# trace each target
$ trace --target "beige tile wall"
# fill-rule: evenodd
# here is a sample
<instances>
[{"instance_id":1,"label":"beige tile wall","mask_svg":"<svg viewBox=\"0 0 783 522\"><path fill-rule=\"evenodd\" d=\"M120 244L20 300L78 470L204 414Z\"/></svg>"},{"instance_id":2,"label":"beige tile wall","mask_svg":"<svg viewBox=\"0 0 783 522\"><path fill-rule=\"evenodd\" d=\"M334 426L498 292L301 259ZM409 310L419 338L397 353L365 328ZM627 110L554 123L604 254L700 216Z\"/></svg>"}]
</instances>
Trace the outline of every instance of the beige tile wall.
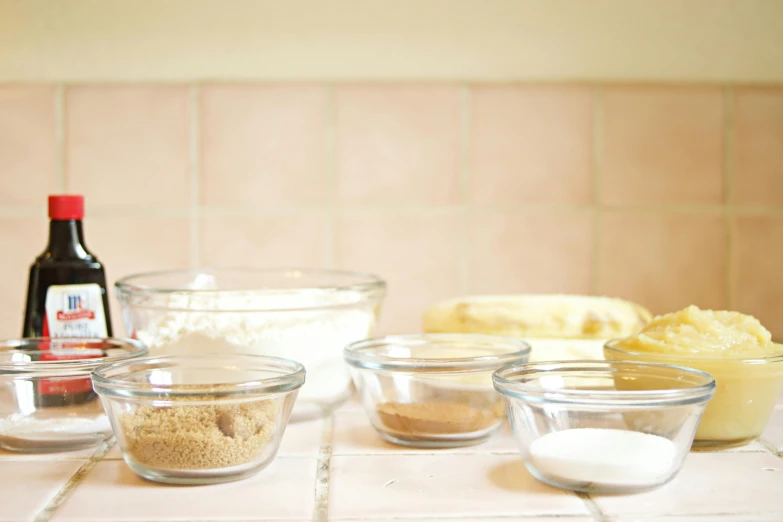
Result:
<instances>
[{"instance_id":1,"label":"beige tile wall","mask_svg":"<svg viewBox=\"0 0 783 522\"><path fill-rule=\"evenodd\" d=\"M756 315L783 339L783 88L730 86L521 85L390 83L386 84L74 85L0 85L0 285L0 336L20 334L27 266L46 242L45 196L59 190L83 192L87 199L86 235L89 245L107 265L111 279L135 271L205 265L320 266L375 271L387 278L391 288L384 316L385 332L416 331L423 307L436 300L465 293L502 292L571 292L608 294L631 298L661 313L692 303L707 307L729 307Z\"/></svg>"}]
</instances>

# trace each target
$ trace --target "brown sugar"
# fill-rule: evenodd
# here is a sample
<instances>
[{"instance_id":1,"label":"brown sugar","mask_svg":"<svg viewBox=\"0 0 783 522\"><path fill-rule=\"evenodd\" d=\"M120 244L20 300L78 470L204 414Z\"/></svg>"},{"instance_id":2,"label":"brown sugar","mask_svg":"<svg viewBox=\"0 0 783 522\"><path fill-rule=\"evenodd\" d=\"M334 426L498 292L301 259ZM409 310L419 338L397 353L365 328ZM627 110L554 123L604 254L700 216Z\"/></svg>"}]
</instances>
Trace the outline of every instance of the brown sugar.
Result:
<instances>
[{"instance_id":1,"label":"brown sugar","mask_svg":"<svg viewBox=\"0 0 783 522\"><path fill-rule=\"evenodd\" d=\"M412 434L446 434L467 433L480 431L490 428L497 423L497 416L492 412L456 402L438 402L408 403L388 402L379 404L376 409L381 422L390 430Z\"/></svg>"},{"instance_id":2,"label":"brown sugar","mask_svg":"<svg viewBox=\"0 0 783 522\"><path fill-rule=\"evenodd\" d=\"M134 412L121 415L120 422L128 453L138 463L155 468L178 469L217 469L247 464L261 457L267 445L275 434L277 423L278 403L272 400L253 403L221 405L217 404L172 406L163 407L143 406L137 408Z\"/></svg>"}]
</instances>

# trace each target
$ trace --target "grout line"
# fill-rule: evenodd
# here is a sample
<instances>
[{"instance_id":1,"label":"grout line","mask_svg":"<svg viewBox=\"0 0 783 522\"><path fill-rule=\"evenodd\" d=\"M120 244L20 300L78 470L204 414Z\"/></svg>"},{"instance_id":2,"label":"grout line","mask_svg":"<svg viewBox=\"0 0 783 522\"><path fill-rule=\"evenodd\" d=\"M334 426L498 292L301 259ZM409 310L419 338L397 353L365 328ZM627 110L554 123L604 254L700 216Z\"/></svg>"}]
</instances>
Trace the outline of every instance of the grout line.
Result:
<instances>
[{"instance_id":1,"label":"grout line","mask_svg":"<svg viewBox=\"0 0 783 522\"><path fill-rule=\"evenodd\" d=\"M65 193L66 189L66 155L65 114L65 86L61 84L56 87L54 100L55 122L56 164L56 191L59 193Z\"/></svg>"},{"instance_id":2,"label":"grout line","mask_svg":"<svg viewBox=\"0 0 783 522\"><path fill-rule=\"evenodd\" d=\"M195 84L190 86L189 97L189 153L190 187L189 227L190 237L190 259L191 269L199 266L201 261L200 242L200 167L201 124L200 97L200 86Z\"/></svg>"},{"instance_id":3,"label":"grout line","mask_svg":"<svg viewBox=\"0 0 783 522\"><path fill-rule=\"evenodd\" d=\"M779 515L783 516L783 510L776 510L748 511L736 511L708 512L704 513L684 512L657 513L653 515L643 512L627 513L620 515L614 515L604 520L609 521L618 520L618 522L637 522L641 520L661 522L672 519L692 519L696 522L702 522L707 519L709 522L734 522L741 520L744 522L748 522L747 519L741 519L735 518L739 515L744 516L754 516ZM636 518L637 515L643 515L642 519ZM707 518L705 517L721 517L719 518ZM555 516L559 518L560 514ZM783 520L782 517L777 520Z\"/></svg>"},{"instance_id":4,"label":"grout line","mask_svg":"<svg viewBox=\"0 0 783 522\"><path fill-rule=\"evenodd\" d=\"M734 188L733 151L734 139L734 92L732 87L725 87L723 99L724 119L723 150L723 171L724 193L724 203L730 207L733 205L734 197Z\"/></svg>"},{"instance_id":5,"label":"grout line","mask_svg":"<svg viewBox=\"0 0 783 522\"><path fill-rule=\"evenodd\" d=\"M116 443L116 439L113 438L102 443L88 461L81 466L57 493L36 515L32 522L45 522L51 519L57 509L64 501L67 497L84 479L92 469L112 448Z\"/></svg>"},{"instance_id":6,"label":"grout line","mask_svg":"<svg viewBox=\"0 0 783 522\"><path fill-rule=\"evenodd\" d=\"M235 205L233 206L198 207L199 216L251 216L290 215L302 213L330 213L335 211L331 205L292 205L270 206ZM164 206L122 205L116 206L96 204L90 206L90 215L105 217L189 217L191 213L190 205L179 207ZM385 215L399 213L407 213L419 215L436 215L457 214L464 211L465 207L461 205L442 205L436 206L404 205L341 205L340 212L348 213L364 213L374 215ZM725 210L724 205L670 205L628 206L602 205L601 211L619 211L631 213L655 213L668 215L697 214L722 214ZM595 206L574 204L484 205L475 204L468 206L468 210L487 210L521 214L576 213L593 210ZM783 206L733 206L731 210L735 214L762 216L783 217ZM41 205L0 205L0 217L22 217L41 216Z\"/></svg>"},{"instance_id":7,"label":"grout line","mask_svg":"<svg viewBox=\"0 0 783 522\"><path fill-rule=\"evenodd\" d=\"M328 268L336 268L338 264L336 243L337 239L338 217L338 177L337 144L338 135L337 130L337 106L336 95L334 86L330 84L327 88L325 130L325 159L327 183L329 192L329 211L325 242L326 249L325 255Z\"/></svg>"},{"instance_id":8,"label":"grout line","mask_svg":"<svg viewBox=\"0 0 783 522\"><path fill-rule=\"evenodd\" d=\"M341 212L386 213L393 213L404 212L446 214L462 212L466 205L456 204L433 205L417 204L345 204L339 206ZM233 205L231 206L214 206L203 208L201 212L212 215L246 214L254 213L259 214L281 212L330 212L334 207L330 205L294 205L278 206L266 205L262 207L245 205ZM469 208L505 211L540 212L579 212L591 209L591 205L536 204L524 206L500 204L502 205L470 205ZM783 214L783 205L779 210Z\"/></svg>"},{"instance_id":9,"label":"grout line","mask_svg":"<svg viewBox=\"0 0 783 522\"><path fill-rule=\"evenodd\" d=\"M317 463L315 487L315 497L313 519L314 522L328 522L329 518L328 501L329 503L330 475L330 465L332 449L332 430L333 418L330 416L324 419L324 423L320 448Z\"/></svg>"},{"instance_id":10,"label":"grout line","mask_svg":"<svg viewBox=\"0 0 783 522\"><path fill-rule=\"evenodd\" d=\"M592 157L593 185L592 243L590 292L598 295L600 288L600 270L601 256L600 252L601 240L601 227L602 209L601 205L603 162L603 122L604 118L603 109L603 92L597 87L593 93Z\"/></svg>"},{"instance_id":11,"label":"grout line","mask_svg":"<svg viewBox=\"0 0 783 522\"><path fill-rule=\"evenodd\" d=\"M191 519L200 522L273 522L313 522L305 518L286 518L284 521L278 518L200 518L196 519ZM123 518L121 522L164 522L181 521L184 519L158 518L150 517L148 518L135 518L127 519ZM104 520L116 520L108 518ZM8 522L4 520L3 522Z\"/></svg>"},{"instance_id":12,"label":"grout line","mask_svg":"<svg viewBox=\"0 0 783 522\"><path fill-rule=\"evenodd\" d=\"M351 516L339 517L333 520L346 521L366 521L370 520L378 522L403 521L411 521L434 522L440 520L445 520L450 522L456 520L464 520L467 522L477 520L477 516L480 520L492 521L496 520L501 521L513 521L517 522L524 521L532 522L539 519L549 520L553 518L566 520L573 519L584 519L585 515L583 513L575 514L570 513L564 514L553 514L543 512L539 513L527 513L521 514L517 513L485 514L432 514L424 515L420 514L402 515L391 515Z\"/></svg>"},{"instance_id":13,"label":"grout line","mask_svg":"<svg viewBox=\"0 0 783 522\"><path fill-rule=\"evenodd\" d=\"M724 282L726 310L734 310L734 296L732 280L732 276L734 268L733 258L734 234L733 212L729 208L724 215L725 253Z\"/></svg>"},{"instance_id":14,"label":"grout line","mask_svg":"<svg viewBox=\"0 0 783 522\"><path fill-rule=\"evenodd\" d=\"M382 515L360 516L356 515L352 516L339 517L333 520L346 521L366 521L370 520L378 522L403 521L412 521L433 522L441 520L450 521L464 520L468 522L479 519L483 521L507 521L511 520L516 522L525 521L532 522L536 520L550 520L554 518L566 520L573 519L583 520L586 514L582 513L575 514L571 513L557 513L555 514L543 512L535 513L512 513L485 514L481 513L465 514L438 514Z\"/></svg>"},{"instance_id":15,"label":"grout line","mask_svg":"<svg viewBox=\"0 0 783 522\"><path fill-rule=\"evenodd\" d=\"M757 441L767 452L778 458L783 459L783 455L772 445L762 438L758 438Z\"/></svg>"},{"instance_id":16,"label":"grout line","mask_svg":"<svg viewBox=\"0 0 783 522\"><path fill-rule=\"evenodd\" d=\"M590 515L595 521L600 522L605 522L609 520L607 516L601 511L599 507L588 493L573 493L580 498L588 511Z\"/></svg>"},{"instance_id":17,"label":"grout line","mask_svg":"<svg viewBox=\"0 0 783 522\"><path fill-rule=\"evenodd\" d=\"M26 207L17 206L7 207L0 207L0 218L39 218L43 219L46 217L45 202L44 205L38 205ZM93 214L93 210L91 206L90 211L91 215Z\"/></svg>"},{"instance_id":18,"label":"grout line","mask_svg":"<svg viewBox=\"0 0 783 522\"><path fill-rule=\"evenodd\" d=\"M459 176L458 181L459 201L464 207L464 211L460 214L461 232L459 242L458 277L458 286L460 294L465 295L470 293L470 264L469 252L470 228L471 222L469 208L470 183L472 173L470 147L471 142L472 108L472 89L468 86L463 86L460 91L460 118L459 141Z\"/></svg>"},{"instance_id":19,"label":"grout line","mask_svg":"<svg viewBox=\"0 0 783 522\"><path fill-rule=\"evenodd\" d=\"M403 86L414 86L423 84L452 86L457 83L473 86L505 87L526 86L543 87L582 86L599 86L608 85L627 88L642 87L678 87L682 88L723 87L727 82L721 79L657 79L641 78L637 79L599 78L568 76L553 78L503 77L481 78L461 76L451 76L444 78L406 76L402 77L356 76L334 78L292 77L283 78L189 75L181 78L143 78L137 79L98 77L68 80L70 85L82 87L165 86L181 86L196 81L206 84L235 84L241 86L310 86L327 82L337 86L352 86L358 84L393 84ZM736 87L746 88L777 89L782 85L779 80L740 80L730 82ZM1 78L0 87L10 87L52 83L49 78L33 78L19 79Z\"/></svg>"},{"instance_id":20,"label":"grout line","mask_svg":"<svg viewBox=\"0 0 783 522\"><path fill-rule=\"evenodd\" d=\"M775 216L779 216L783 208L779 206L746 205L740 206L736 205L731 205L729 209L733 214L769 215Z\"/></svg>"},{"instance_id":21,"label":"grout line","mask_svg":"<svg viewBox=\"0 0 783 522\"><path fill-rule=\"evenodd\" d=\"M732 87L725 87L724 92L724 124L723 147L723 173L725 210L724 215L725 239L725 276L724 283L727 309L732 310L734 298L732 284L732 277L733 267L732 252L734 241L733 225L734 175L734 152L733 148L734 138L734 95Z\"/></svg>"}]
</instances>

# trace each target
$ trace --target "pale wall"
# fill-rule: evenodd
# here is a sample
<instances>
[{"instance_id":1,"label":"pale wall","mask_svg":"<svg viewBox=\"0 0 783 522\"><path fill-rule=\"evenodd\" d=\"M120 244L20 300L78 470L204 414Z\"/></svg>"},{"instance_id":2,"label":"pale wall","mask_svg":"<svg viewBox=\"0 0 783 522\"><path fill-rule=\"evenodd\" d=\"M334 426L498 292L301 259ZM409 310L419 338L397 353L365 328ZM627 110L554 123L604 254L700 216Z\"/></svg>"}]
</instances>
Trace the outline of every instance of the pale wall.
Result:
<instances>
[{"instance_id":1,"label":"pale wall","mask_svg":"<svg viewBox=\"0 0 783 522\"><path fill-rule=\"evenodd\" d=\"M106 262L112 279L132 271L204 265L312 265L376 271L389 279L391 291L384 321L386 331L416 331L422 308L437 299L470 292L593 292L628 297L661 312L689 304L753 312L783 337L783 58L783 1L503 1L291 2L118 1L0 2L0 241L6 253L0 259L0 336L19 335L27 265L45 243L44 196L61 190L84 192L88 203L86 231L90 247Z\"/></svg>"},{"instance_id":2,"label":"pale wall","mask_svg":"<svg viewBox=\"0 0 783 522\"><path fill-rule=\"evenodd\" d=\"M439 80L632 80L738 82L783 82L783 3L779 0L507 0L163 0L1 0L0 5L0 79L15 81L138 81L270 79L344 80L348 79Z\"/></svg>"}]
</instances>

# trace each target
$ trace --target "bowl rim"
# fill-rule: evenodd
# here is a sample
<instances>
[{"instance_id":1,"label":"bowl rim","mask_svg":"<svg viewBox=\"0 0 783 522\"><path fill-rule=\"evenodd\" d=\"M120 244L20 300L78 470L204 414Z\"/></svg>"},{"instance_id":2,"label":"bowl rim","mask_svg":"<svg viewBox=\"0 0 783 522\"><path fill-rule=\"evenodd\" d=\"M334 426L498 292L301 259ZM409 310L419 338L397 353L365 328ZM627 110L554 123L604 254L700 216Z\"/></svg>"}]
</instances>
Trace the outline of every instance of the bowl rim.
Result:
<instances>
[{"instance_id":1,"label":"bowl rim","mask_svg":"<svg viewBox=\"0 0 783 522\"><path fill-rule=\"evenodd\" d=\"M629 361L611 361L575 360L573 361L560 361L538 362L510 365L500 369L493 374L493 384L496 390L504 396L528 402L582 406L636 408L668 407L702 403L706 403L715 394L716 384L714 377L703 371L682 366L657 363ZM551 372L569 372L578 373L616 370L625 368L644 369L663 369L693 376L702 379L703 383L692 387L654 390L630 390L626 391L608 390L555 389L547 389L537 385L527 385L511 378L512 374L519 375L533 375Z\"/></svg>"},{"instance_id":2,"label":"bowl rim","mask_svg":"<svg viewBox=\"0 0 783 522\"><path fill-rule=\"evenodd\" d=\"M380 371L431 372L439 371L450 372L493 371L512 363L528 360L531 352L530 346L525 340L509 337L481 334L457 334L418 334L392 335L368 339L352 343L346 346L343 352L345 361L350 365L357 368ZM449 345L456 343L486 346L508 347L511 351L494 355L430 359L420 358L406 358L386 356L369 353L371 349L392 345Z\"/></svg>"},{"instance_id":3,"label":"bowl rim","mask_svg":"<svg viewBox=\"0 0 783 522\"><path fill-rule=\"evenodd\" d=\"M387 283L382 277L368 272L301 267L284 267L258 268L243 266L207 267L151 271L131 274L118 279L114 285L116 295L121 304L129 304L149 309L189 312L230 313L248 313L309 310L352 307L359 303L384 297L386 293ZM261 295L293 295L310 290L316 290L323 293L354 293L361 298L350 302L320 303L316 305L281 307L283 308L237 309L185 308L165 305L131 302L135 298L143 298L152 295L164 295L207 296L214 295L227 296L254 293ZM226 274L252 275L297 274L332 276L342 276L350 278L356 278L358 282L340 285L303 286L299 288L276 288L251 285L243 289L197 289L177 288L140 283L137 281L151 278L190 274L194 276L205 274L219 275Z\"/></svg>"},{"instance_id":4,"label":"bowl rim","mask_svg":"<svg viewBox=\"0 0 783 522\"><path fill-rule=\"evenodd\" d=\"M306 368L300 363L289 359L245 353L205 353L201 354L175 354L150 356L103 365L93 370L91 376L94 390L101 396L130 400L139 399L144 400L155 399L155 403L178 402L182 399L208 396L211 398L203 401L188 401L188 405L198 405L209 402L214 398L241 398L251 396L285 393L298 390L305 382ZM112 372L131 369L134 365L175 365L182 362L215 362L215 359L233 359L236 366L241 367L242 363L289 371L278 376L268 378L240 381L233 383L197 385L198 389L179 385L164 385L133 382L121 377L109 376Z\"/></svg>"},{"instance_id":5,"label":"bowl rim","mask_svg":"<svg viewBox=\"0 0 783 522\"><path fill-rule=\"evenodd\" d=\"M651 352L640 352L623 349L617 345L628 338L622 338L620 339L612 339L606 342L603 347L604 351L608 351L622 355L659 360L668 360L676 362L679 365L687 366L687 364L693 362L716 363L730 363L747 364L751 365L756 364L766 364L774 362L783 362L783 352L768 356L743 357L739 356L733 357L705 357L697 354L687 355L672 355L663 353Z\"/></svg>"},{"instance_id":6,"label":"bowl rim","mask_svg":"<svg viewBox=\"0 0 783 522\"><path fill-rule=\"evenodd\" d=\"M97 358L43 361L0 361L0 374L33 374L88 373L98 366L144 357L149 353L146 345L138 340L128 338L110 337L99 337L95 338L79 337L56 338L50 337L28 337L22 338L0 340L0 353L5 353L40 354L51 353L50 349L19 349L24 346L31 345L65 343L86 345L100 343L115 348L127 348L131 350L114 356ZM75 349L102 349L97 347L83 346Z\"/></svg>"}]
</instances>

